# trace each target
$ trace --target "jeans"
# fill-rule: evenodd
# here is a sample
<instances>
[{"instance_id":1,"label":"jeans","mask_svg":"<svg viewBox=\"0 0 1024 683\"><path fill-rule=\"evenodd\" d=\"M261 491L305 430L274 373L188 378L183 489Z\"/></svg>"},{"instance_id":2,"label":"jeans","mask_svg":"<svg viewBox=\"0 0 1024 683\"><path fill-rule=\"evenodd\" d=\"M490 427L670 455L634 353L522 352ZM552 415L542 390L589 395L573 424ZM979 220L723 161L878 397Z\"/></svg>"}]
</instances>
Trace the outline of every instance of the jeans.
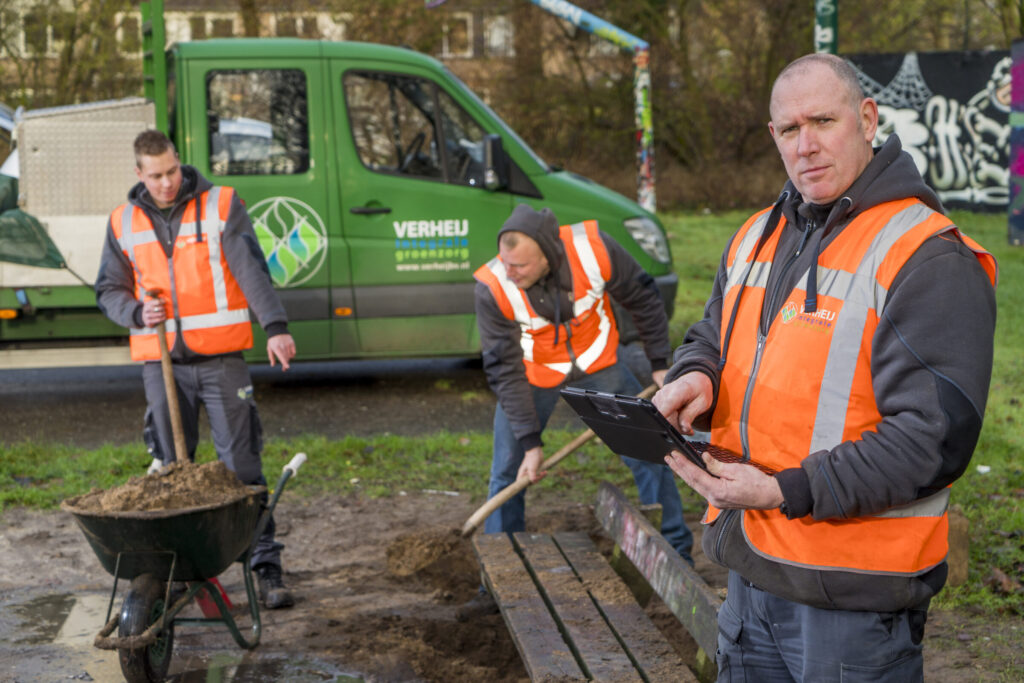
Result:
<instances>
[{"instance_id":1,"label":"jeans","mask_svg":"<svg viewBox=\"0 0 1024 683\"><path fill-rule=\"evenodd\" d=\"M691 554L693 538L683 519L682 505L674 473L665 465L651 463L624 456L620 458L632 472L642 504L660 503L662 508L661 534L685 561L693 565ZM493 452L488 497L492 497L515 481L525 453L512 431L511 425L499 402L495 410ZM617 363L611 367L566 383L576 387L622 394L635 395L643 389L624 363ZM492 513L485 522L484 533L516 532L525 530L525 491L518 494ZM548 388L532 387L534 405L543 430L560 399L560 387Z\"/></svg>"},{"instance_id":2,"label":"jeans","mask_svg":"<svg viewBox=\"0 0 1024 683\"><path fill-rule=\"evenodd\" d=\"M729 572L727 599L720 608L717 661L719 683L812 683L910 683L923 681L922 642L928 604L895 612L861 612L820 609L789 601L752 586L734 571Z\"/></svg>"}]
</instances>

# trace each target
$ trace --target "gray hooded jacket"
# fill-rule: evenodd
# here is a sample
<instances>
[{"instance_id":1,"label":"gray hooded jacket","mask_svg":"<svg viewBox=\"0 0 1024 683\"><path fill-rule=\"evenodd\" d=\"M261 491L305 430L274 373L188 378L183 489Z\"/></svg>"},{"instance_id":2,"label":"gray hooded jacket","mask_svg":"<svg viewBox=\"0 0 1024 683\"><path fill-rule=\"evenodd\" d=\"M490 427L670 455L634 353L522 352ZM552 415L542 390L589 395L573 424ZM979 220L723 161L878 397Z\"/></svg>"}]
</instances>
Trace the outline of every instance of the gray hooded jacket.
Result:
<instances>
[{"instance_id":1,"label":"gray hooded jacket","mask_svg":"<svg viewBox=\"0 0 1024 683\"><path fill-rule=\"evenodd\" d=\"M487 285L477 281L475 289L475 306L481 342L484 369L489 382L512 426L513 432L525 451L541 445L541 428L534 406L531 388L526 376L518 324L504 316ZM612 274L606 285L607 293L630 313L644 346L645 352L654 370L665 369L672 349L668 337L668 323L660 293L654 280L625 249L602 231L600 236L607 249L612 267ZM573 318L571 266L566 259L556 217L548 208L537 211L525 204L519 204L497 234L509 231L522 232L537 241L548 261L550 272L526 291L529 301L539 315L564 327Z\"/></svg>"},{"instance_id":2,"label":"gray hooded jacket","mask_svg":"<svg viewBox=\"0 0 1024 683\"><path fill-rule=\"evenodd\" d=\"M889 289L883 315L872 343L872 377L877 406L883 418L876 431L807 456L799 466L777 474L790 519L809 515L815 520L844 519L876 513L931 495L960 477L968 466L981 429L991 373L996 312L994 289L975 255L958 240L940 236L927 240L902 268ZM786 220L767 284L761 327L766 330L789 293L818 258L818 254L862 211L887 201L916 197L937 211L943 210L937 196L925 185L910 156L902 151L898 137L891 136L852 186L829 208L805 203L790 181L778 200ZM816 606L848 609L893 610L926 600L944 585L947 570L945 562L922 576L896 579L837 571L827 572L780 566L749 551L733 523L734 531L707 530L704 549L710 556L766 590ZM665 381L671 381L694 369L709 375L718 396L721 318L726 258L724 254L703 319L689 329ZM707 429L714 407L697 422L697 428ZM721 516L714 526L724 527Z\"/></svg>"},{"instance_id":3,"label":"gray hooded jacket","mask_svg":"<svg viewBox=\"0 0 1024 683\"><path fill-rule=\"evenodd\" d=\"M265 260L244 206L236 193L233 197L221 242L224 255L231 270L259 323L269 337L288 332L286 313L273 286ZM114 322L127 328L142 328L142 302L135 297L135 279L131 263L123 252L108 220L107 231L95 288L99 308ZM176 200L167 217L157 207L142 182L133 186L128 195L128 203L142 209L152 222L156 235L169 259L180 229L182 216L187 205L214 186L193 167L182 164L183 181ZM171 352L172 359L177 362L206 357L189 350L180 335Z\"/></svg>"}]
</instances>

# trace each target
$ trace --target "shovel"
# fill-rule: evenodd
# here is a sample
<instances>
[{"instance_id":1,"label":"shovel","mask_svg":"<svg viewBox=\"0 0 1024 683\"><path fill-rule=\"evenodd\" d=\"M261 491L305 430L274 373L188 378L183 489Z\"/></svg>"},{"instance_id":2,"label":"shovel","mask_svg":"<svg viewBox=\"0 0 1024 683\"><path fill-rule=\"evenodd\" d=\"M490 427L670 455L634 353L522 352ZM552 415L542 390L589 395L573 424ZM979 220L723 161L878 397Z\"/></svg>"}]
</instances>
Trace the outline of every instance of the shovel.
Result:
<instances>
[{"instance_id":1,"label":"shovel","mask_svg":"<svg viewBox=\"0 0 1024 683\"><path fill-rule=\"evenodd\" d=\"M166 337L166 321L162 321L155 325L161 354L162 373L171 421L176 460L180 465L188 462L183 431L183 427L173 372L172 363ZM216 618L220 616L219 610L213 599L208 595L205 587L195 594L197 604L206 618ZM233 607L226 593L216 577L208 579L220 594L229 610ZM148 297L159 297L163 290L156 289L145 292Z\"/></svg>"},{"instance_id":2,"label":"shovel","mask_svg":"<svg viewBox=\"0 0 1024 683\"><path fill-rule=\"evenodd\" d=\"M461 532L461 537L468 537L494 511L532 483L528 476L519 479L500 491L470 516L463 526ZM544 461L541 466L540 470L548 470L595 436L593 430L587 429ZM657 384L651 384L636 396L640 398L647 398L653 395L657 390Z\"/></svg>"},{"instance_id":3,"label":"shovel","mask_svg":"<svg viewBox=\"0 0 1024 683\"><path fill-rule=\"evenodd\" d=\"M166 337L166 320L156 324L156 329L161 355L162 372L172 427L176 459L178 463L185 463L187 459L182 423L169 349ZM147 296L156 298L160 296L163 290L155 289L146 291Z\"/></svg>"}]
</instances>

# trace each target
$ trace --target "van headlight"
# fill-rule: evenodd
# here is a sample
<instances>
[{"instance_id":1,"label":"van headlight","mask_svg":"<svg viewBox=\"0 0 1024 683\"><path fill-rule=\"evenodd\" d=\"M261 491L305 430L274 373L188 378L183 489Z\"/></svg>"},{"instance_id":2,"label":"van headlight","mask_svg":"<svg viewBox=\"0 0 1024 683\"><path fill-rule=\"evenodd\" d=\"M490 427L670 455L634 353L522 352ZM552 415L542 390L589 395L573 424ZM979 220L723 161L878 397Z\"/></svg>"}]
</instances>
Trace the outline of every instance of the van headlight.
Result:
<instances>
[{"instance_id":1,"label":"van headlight","mask_svg":"<svg viewBox=\"0 0 1024 683\"><path fill-rule=\"evenodd\" d=\"M661 263L668 265L671 261L670 250L664 233L654 221L646 217L635 217L624 220L624 225L633 239L648 256Z\"/></svg>"}]
</instances>

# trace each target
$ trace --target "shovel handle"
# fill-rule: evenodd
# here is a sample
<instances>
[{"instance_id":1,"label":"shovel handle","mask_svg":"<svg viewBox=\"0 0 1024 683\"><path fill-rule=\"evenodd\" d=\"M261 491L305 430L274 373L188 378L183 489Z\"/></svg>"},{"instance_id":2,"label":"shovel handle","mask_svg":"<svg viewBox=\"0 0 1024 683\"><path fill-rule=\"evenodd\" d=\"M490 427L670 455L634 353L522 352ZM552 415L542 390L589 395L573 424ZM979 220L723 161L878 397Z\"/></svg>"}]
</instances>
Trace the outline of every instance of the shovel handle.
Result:
<instances>
[{"instance_id":1,"label":"shovel handle","mask_svg":"<svg viewBox=\"0 0 1024 683\"><path fill-rule=\"evenodd\" d=\"M464 524L461 531L462 537L468 537L489 515L532 483L529 478L524 477L507 486L485 502ZM546 471L593 438L595 434L592 430L587 429L543 462L540 469ZM656 392L657 388L656 384L651 384L636 396L640 398L648 398Z\"/></svg>"},{"instance_id":2,"label":"shovel handle","mask_svg":"<svg viewBox=\"0 0 1024 683\"><path fill-rule=\"evenodd\" d=\"M163 379L171 422L176 459L178 463L187 463L187 458L181 414L178 400L171 359L166 337L166 321L161 321L155 326L161 355L161 362ZM150 297L160 297L161 290L147 290L146 295Z\"/></svg>"}]
</instances>

